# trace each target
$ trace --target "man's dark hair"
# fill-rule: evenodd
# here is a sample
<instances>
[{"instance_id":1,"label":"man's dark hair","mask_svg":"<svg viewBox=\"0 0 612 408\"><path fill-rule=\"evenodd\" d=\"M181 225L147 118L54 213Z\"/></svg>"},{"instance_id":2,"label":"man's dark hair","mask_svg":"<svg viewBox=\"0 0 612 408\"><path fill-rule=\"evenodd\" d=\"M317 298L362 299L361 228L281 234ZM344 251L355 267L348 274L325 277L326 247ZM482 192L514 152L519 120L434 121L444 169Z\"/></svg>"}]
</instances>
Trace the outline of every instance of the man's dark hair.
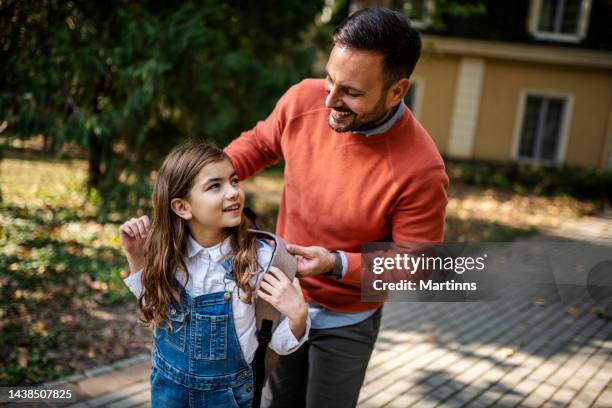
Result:
<instances>
[{"instance_id":1,"label":"man's dark hair","mask_svg":"<svg viewBox=\"0 0 612 408\"><path fill-rule=\"evenodd\" d=\"M418 31L411 27L410 23L401 13L381 7L368 7L354 13L342 22L333 32L332 39L334 44L354 49L371 51L383 54L383 79L386 85L389 86L401 79L410 77L421 54L421 40Z\"/></svg>"}]
</instances>

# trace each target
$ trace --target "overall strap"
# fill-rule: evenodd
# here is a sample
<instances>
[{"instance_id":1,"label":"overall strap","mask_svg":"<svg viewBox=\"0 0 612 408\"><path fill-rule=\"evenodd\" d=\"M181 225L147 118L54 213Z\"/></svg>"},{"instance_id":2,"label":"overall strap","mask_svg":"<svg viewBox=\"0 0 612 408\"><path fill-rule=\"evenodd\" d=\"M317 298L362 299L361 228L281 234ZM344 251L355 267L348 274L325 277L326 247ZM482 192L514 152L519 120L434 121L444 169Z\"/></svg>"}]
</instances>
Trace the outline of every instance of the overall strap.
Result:
<instances>
[{"instance_id":1,"label":"overall strap","mask_svg":"<svg viewBox=\"0 0 612 408\"><path fill-rule=\"evenodd\" d=\"M278 357L273 351L268 348L272 335L278 324L280 317L280 312L267 302L260 298L256 298L255 309L258 345L253 363L255 382L254 386L255 390L254 394L253 407L260 408L262 390L266 379L270 374L275 364ZM297 268L296 258L286 250L286 244L284 240L273 234L267 232L256 230L249 230L256 234L258 238L266 241L270 243L273 249L272 258L268 267L274 266L283 271L290 281L293 281ZM264 273L268 273L268 269Z\"/></svg>"}]
</instances>

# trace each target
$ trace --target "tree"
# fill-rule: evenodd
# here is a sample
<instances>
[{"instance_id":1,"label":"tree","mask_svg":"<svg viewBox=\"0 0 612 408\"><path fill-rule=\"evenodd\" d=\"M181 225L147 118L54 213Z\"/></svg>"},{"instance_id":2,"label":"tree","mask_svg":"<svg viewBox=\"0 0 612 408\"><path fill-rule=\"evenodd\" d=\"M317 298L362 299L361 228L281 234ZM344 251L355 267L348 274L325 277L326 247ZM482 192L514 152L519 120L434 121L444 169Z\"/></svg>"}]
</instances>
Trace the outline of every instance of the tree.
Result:
<instances>
[{"instance_id":1,"label":"tree","mask_svg":"<svg viewBox=\"0 0 612 408\"><path fill-rule=\"evenodd\" d=\"M111 0L104 2L47 0L33 1L0 0L0 122L7 120L6 136L27 138L35 134L44 134L47 148L54 150L66 142L75 142L88 152L90 187L101 193L103 214L113 211L142 207L149 201L149 174L169 148L187 137L200 137L223 145L267 114L280 94L289 86L309 74L313 50L302 42L302 35L322 6L321 0L281 3L270 1L185 1L176 5L161 1L135 1Z\"/></svg>"}]
</instances>

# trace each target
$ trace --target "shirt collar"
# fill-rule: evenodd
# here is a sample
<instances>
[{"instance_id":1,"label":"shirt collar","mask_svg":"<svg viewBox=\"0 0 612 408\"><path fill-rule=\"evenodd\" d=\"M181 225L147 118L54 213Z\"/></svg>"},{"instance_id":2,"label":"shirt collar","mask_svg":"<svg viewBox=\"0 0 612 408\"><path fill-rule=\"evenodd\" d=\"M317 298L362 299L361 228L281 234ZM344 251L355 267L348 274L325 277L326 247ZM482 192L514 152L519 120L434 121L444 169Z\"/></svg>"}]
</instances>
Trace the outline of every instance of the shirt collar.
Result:
<instances>
[{"instance_id":1,"label":"shirt collar","mask_svg":"<svg viewBox=\"0 0 612 408\"><path fill-rule=\"evenodd\" d=\"M389 119L380 125L372 129L367 130L363 131L355 131L352 133L360 134L366 136L366 137L375 135L386 132L388 130L402 117L405 105L403 99L402 99L395 112Z\"/></svg>"},{"instance_id":2,"label":"shirt collar","mask_svg":"<svg viewBox=\"0 0 612 408\"><path fill-rule=\"evenodd\" d=\"M187 255L190 259L201 253L207 253L214 262L219 262L231 253L230 237L228 237L221 242L213 246L209 247L204 247L199 244L190 234L187 234Z\"/></svg>"}]
</instances>

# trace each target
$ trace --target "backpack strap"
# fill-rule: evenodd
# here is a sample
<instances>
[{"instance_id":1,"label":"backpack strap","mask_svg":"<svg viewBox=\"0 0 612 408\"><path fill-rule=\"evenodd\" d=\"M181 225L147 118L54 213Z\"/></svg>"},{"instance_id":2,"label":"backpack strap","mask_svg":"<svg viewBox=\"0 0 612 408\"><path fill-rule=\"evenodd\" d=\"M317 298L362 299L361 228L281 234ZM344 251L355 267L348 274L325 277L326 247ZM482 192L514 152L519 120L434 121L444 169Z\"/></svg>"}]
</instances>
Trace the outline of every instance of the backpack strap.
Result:
<instances>
[{"instance_id":1,"label":"backpack strap","mask_svg":"<svg viewBox=\"0 0 612 408\"><path fill-rule=\"evenodd\" d=\"M261 298L257 298L255 304L255 309L258 345L253 363L254 377L255 377L253 407L257 408L260 406L262 390L266 380L270 374L278 358L275 352L268 348L272 335L278 324L280 317L280 312L267 302ZM262 239L270 243L273 248L272 258L268 266L274 266L280 269L292 281L295 276L297 268L297 264L294 256L287 251L285 241L281 238L273 234L267 232L251 229L250 231L255 233L259 239ZM264 274L268 272L267 269Z\"/></svg>"}]
</instances>

